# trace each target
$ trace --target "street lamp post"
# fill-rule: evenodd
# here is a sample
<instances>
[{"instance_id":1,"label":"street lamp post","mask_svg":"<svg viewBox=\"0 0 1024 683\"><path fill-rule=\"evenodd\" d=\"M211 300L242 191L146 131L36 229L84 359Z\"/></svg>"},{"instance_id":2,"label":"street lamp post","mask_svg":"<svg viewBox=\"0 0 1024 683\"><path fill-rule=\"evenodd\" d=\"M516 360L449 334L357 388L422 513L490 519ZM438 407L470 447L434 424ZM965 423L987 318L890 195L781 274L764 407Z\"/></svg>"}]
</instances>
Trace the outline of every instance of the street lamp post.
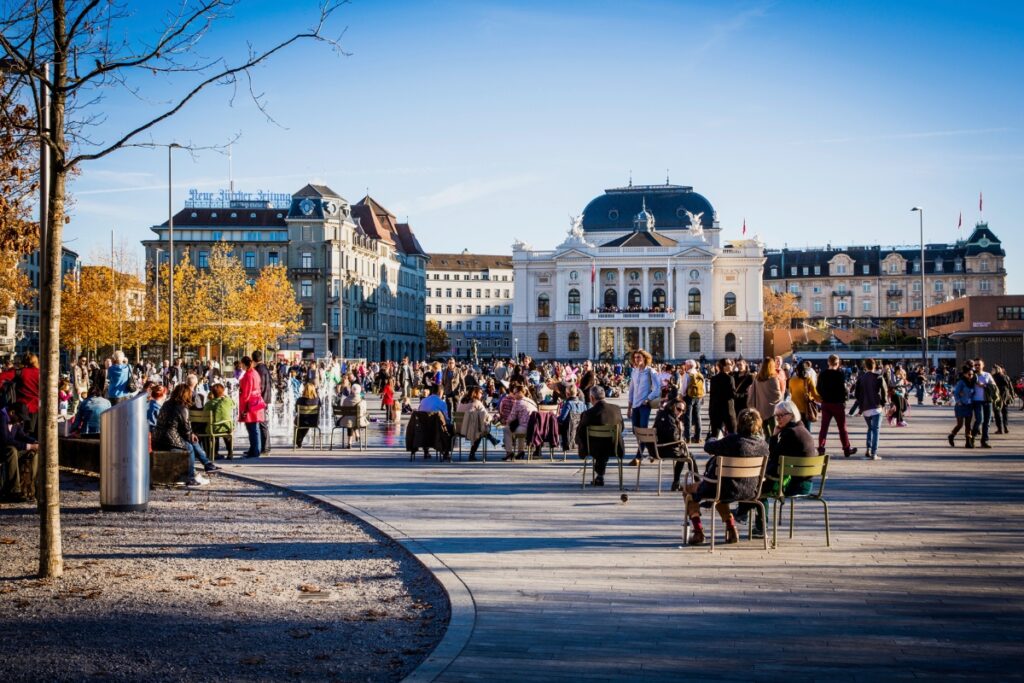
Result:
<instances>
[{"instance_id":1,"label":"street lamp post","mask_svg":"<svg viewBox=\"0 0 1024 683\"><path fill-rule=\"evenodd\" d=\"M155 246L154 251L155 255L154 266L155 294L155 314L158 319L159 317L160 308L159 279L159 274L160 254L166 251L162 248Z\"/></svg>"},{"instance_id":2,"label":"street lamp post","mask_svg":"<svg viewBox=\"0 0 1024 683\"><path fill-rule=\"evenodd\" d=\"M911 209L911 212L917 212L919 216L920 242L920 266L921 288L921 320L922 351L923 367L927 373L929 365L928 354L927 325L926 309L925 246L923 234L923 207L916 206Z\"/></svg>"},{"instance_id":3,"label":"street lamp post","mask_svg":"<svg viewBox=\"0 0 1024 683\"><path fill-rule=\"evenodd\" d=\"M514 359L518 359L518 338L514 338L513 341L514 341L513 356Z\"/></svg>"},{"instance_id":4,"label":"street lamp post","mask_svg":"<svg viewBox=\"0 0 1024 683\"><path fill-rule=\"evenodd\" d=\"M172 197L173 179L172 150L180 145L171 142L168 146L168 243L169 265L168 306L168 359L172 366L174 362L174 268L175 262L173 215Z\"/></svg>"}]
</instances>

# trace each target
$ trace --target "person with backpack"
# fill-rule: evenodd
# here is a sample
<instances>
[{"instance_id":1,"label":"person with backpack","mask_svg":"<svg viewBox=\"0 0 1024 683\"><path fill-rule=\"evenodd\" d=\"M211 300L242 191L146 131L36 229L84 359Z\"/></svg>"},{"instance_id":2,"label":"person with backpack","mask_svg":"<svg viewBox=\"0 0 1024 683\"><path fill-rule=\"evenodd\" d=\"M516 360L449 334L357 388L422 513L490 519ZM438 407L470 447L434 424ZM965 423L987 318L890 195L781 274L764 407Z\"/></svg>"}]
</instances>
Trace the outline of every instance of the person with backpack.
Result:
<instances>
[{"instance_id":1,"label":"person with backpack","mask_svg":"<svg viewBox=\"0 0 1024 683\"><path fill-rule=\"evenodd\" d=\"M1015 398L1013 383L1003 367L999 365L993 365L993 377L998 388L998 402L994 414L997 429L996 434L1008 434L1008 410Z\"/></svg>"},{"instance_id":2,"label":"person with backpack","mask_svg":"<svg viewBox=\"0 0 1024 683\"><path fill-rule=\"evenodd\" d=\"M683 414L683 425L684 437L692 443L700 443L701 427L701 412L703 400L705 393L705 380L698 368L696 362L691 359L686 361L683 366L684 371L681 378L679 390L685 401L686 408Z\"/></svg>"},{"instance_id":3,"label":"person with backpack","mask_svg":"<svg viewBox=\"0 0 1024 683\"><path fill-rule=\"evenodd\" d=\"M638 349L632 353L632 371L630 377L628 392L628 403L632 428L648 427L651 412L654 402L660 399L661 387L657 372L651 365L653 360L651 354L642 349ZM638 446L637 454L630 464L636 466L640 464L644 447ZM652 449L651 456L656 458L656 454Z\"/></svg>"}]
</instances>

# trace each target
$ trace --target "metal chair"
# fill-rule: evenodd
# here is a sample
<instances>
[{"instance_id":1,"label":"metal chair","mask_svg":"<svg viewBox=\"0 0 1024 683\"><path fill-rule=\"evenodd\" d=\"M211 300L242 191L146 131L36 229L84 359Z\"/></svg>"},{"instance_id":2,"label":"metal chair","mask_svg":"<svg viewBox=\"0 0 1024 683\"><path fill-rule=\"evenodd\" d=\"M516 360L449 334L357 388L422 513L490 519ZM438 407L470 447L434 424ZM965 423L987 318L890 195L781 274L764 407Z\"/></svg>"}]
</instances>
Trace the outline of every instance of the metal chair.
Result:
<instances>
[{"instance_id":1,"label":"metal chair","mask_svg":"<svg viewBox=\"0 0 1024 683\"><path fill-rule=\"evenodd\" d=\"M622 427L618 425L601 425L597 426L586 426L585 435L587 443L587 455L584 459L581 488L586 488L586 477L588 461L593 461L591 439L610 440L613 456L618 460L619 482L619 491L623 490L624 486L623 456L618 447Z\"/></svg>"},{"instance_id":2,"label":"metal chair","mask_svg":"<svg viewBox=\"0 0 1024 683\"><path fill-rule=\"evenodd\" d=\"M193 433L200 437L211 460L215 459L215 446L217 439L223 439L227 447L227 458L232 460L234 439L235 423L231 420L213 421L211 412L204 410L190 409L188 414L193 427ZM202 429L196 429L194 425L200 425Z\"/></svg>"},{"instance_id":3,"label":"metal chair","mask_svg":"<svg viewBox=\"0 0 1024 683\"><path fill-rule=\"evenodd\" d=\"M357 426L360 424L360 410L361 406L357 405L344 406L340 405L334 408L333 418L335 426L331 428L329 443L329 450L333 450L334 433L339 430L345 430L349 428L342 426L337 426L337 422L341 419L346 418L351 418ZM349 430L350 431L361 431L362 435L359 441L360 450L364 450L366 440L367 428L366 424ZM351 435L349 435L349 443L351 443Z\"/></svg>"},{"instance_id":4,"label":"metal chair","mask_svg":"<svg viewBox=\"0 0 1024 683\"><path fill-rule=\"evenodd\" d=\"M731 456L717 456L718 460L717 467L717 480L715 498L710 501L702 501L702 505L710 502L711 512L711 545L710 552L714 552L715 544L715 529L717 513L716 507L721 501L722 482L727 479L741 479L758 477L757 493L749 500L731 500L723 502L752 504L759 508L763 520L767 518L764 504L761 500L761 493L765 478L765 472L767 464L767 456L755 457ZM768 550L767 534L764 536L764 549Z\"/></svg>"},{"instance_id":5,"label":"metal chair","mask_svg":"<svg viewBox=\"0 0 1024 683\"><path fill-rule=\"evenodd\" d=\"M658 466L658 476L657 495L661 495L662 486L663 462L667 461L672 463L683 462L691 473L696 472L696 464L690 453L685 440L680 440L663 443L657 443L657 436L656 429L652 427L634 427L633 432L639 445L649 445L651 451L655 453L654 458ZM660 457L660 448L681 445L684 455L677 457ZM635 490L639 491L641 471L643 467L643 460L641 457L641 463L637 468L637 482Z\"/></svg>"},{"instance_id":6,"label":"metal chair","mask_svg":"<svg viewBox=\"0 0 1024 683\"><path fill-rule=\"evenodd\" d=\"M458 439L458 443L460 462L462 459L462 449L463 441L466 439L464 431L464 422L469 410L456 410L453 414L452 429L453 449L454 451L454 441Z\"/></svg>"},{"instance_id":7,"label":"metal chair","mask_svg":"<svg viewBox=\"0 0 1024 683\"><path fill-rule=\"evenodd\" d=\"M789 538L793 539L795 512L795 501L799 499L807 499L819 501L823 506L825 526L826 543L827 547L831 547L828 502L823 498L827 477L829 457L827 454L819 456L806 457L788 456L780 456L779 463L779 491L768 498L776 502L773 508L773 533L772 548L777 547L777 532L778 522L783 510L779 507L789 501L790 516L789 533ZM787 476L792 477L820 477L817 493L786 495L781 484Z\"/></svg>"},{"instance_id":8,"label":"metal chair","mask_svg":"<svg viewBox=\"0 0 1024 683\"><path fill-rule=\"evenodd\" d=\"M322 449L323 443L323 435L322 431L318 425L308 426L304 426L300 425L301 419L305 416L315 415L319 421L320 406L315 406L297 405L293 429L292 445L296 447L297 433L299 429L306 429L314 432L314 449Z\"/></svg>"}]
</instances>

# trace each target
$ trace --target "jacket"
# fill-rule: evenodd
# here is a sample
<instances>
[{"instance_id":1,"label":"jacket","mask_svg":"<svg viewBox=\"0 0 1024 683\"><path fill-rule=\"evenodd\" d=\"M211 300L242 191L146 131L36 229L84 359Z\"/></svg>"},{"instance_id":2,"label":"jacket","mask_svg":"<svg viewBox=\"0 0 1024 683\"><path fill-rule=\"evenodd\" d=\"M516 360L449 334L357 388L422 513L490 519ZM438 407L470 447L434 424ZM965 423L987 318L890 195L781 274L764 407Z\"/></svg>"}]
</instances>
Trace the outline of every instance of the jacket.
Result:
<instances>
[{"instance_id":1,"label":"jacket","mask_svg":"<svg viewBox=\"0 0 1024 683\"><path fill-rule=\"evenodd\" d=\"M453 372L445 368L442 373L442 380L441 382L445 397L460 397L466 390L466 386L464 378L460 370L457 367Z\"/></svg>"},{"instance_id":2,"label":"jacket","mask_svg":"<svg viewBox=\"0 0 1024 683\"><path fill-rule=\"evenodd\" d=\"M299 406L320 408L321 402L319 398L300 398L296 400L295 425L299 427L309 428L310 427L317 427L319 423L319 412L312 414L300 415L298 411Z\"/></svg>"},{"instance_id":3,"label":"jacket","mask_svg":"<svg viewBox=\"0 0 1024 683\"><path fill-rule=\"evenodd\" d=\"M40 374L39 368L35 367L25 367L19 371L20 382L16 377L17 395L17 401L26 405L27 411L31 414L37 413L40 407L39 398Z\"/></svg>"},{"instance_id":4,"label":"jacket","mask_svg":"<svg viewBox=\"0 0 1024 683\"><path fill-rule=\"evenodd\" d=\"M129 365L114 363L107 371L107 397L118 399L130 395L129 384L131 376L131 369Z\"/></svg>"},{"instance_id":5,"label":"jacket","mask_svg":"<svg viewBox=\"0 0 1024 683\"><path fill-rule=\"evenodd\" d=\"M587 426L610 426L617 425L619 429L619 438L613 449L606 439L595 439L591 444L609 450L614 450L615 457L623 457L625 452L622 434L623 421L621 411L619 407L602 400L597 402L581 415L577 431L576 438L580 457L586 457L588 453L586 430Z\"/></svg>"},{"instance_id":6,"label":"jacket","mask_svg":"<svg viewBox=\"0 0 1024 683\"><path fill-rule=\"evenodd\" d=\"M880 376L873 372L862 372L858 379L855 390L855 397L858 408L861 413L871 410L876 410L882 407L885 403L886 391L884 382Z\"/></svg>"},{"instance_id":7,"label":"jacket","mask_svg":"<svg viewBox=\"0 0 1024 683\"><path fill-rule=\"evenodd\" d=\"M754 379L748 392L748 407L757 410L763 420L767 420L773 417L775 406L783 400L784 393L777 377L772 376L765 380Z\"/></svg>"},{"instance_id":8,"label":"jacket","mask_svg":"<svg viewBox=\"0 0 1024 683\"><path fill-rule=\"evenodd\" d=\"M272 378L270 370L265 363L261 362L255 365L255 370L259 375L261 382L261 394L265 404L270 405L272 401Z\"/></svg>"},{"instance_id":9,"label":"jacket","mask_svg":"<svg viewBox=\"0 0 1024 683\"><path fill-rule=\"evenodd\" d=\"M258 423L265 421L265 407L254 410L249 406L263 403L261 379L259 373L251 368L242 375L239 384L239 406L240 420L245 423Z\"/></svg>"},{"instance_id":10,"label":"jacket","mask_svg":"<svg viewBox=\"0 0 1024 683\"><path fill-rule=\"evenodd\" d=\"M676 458L683 457L686 453L685 448L682 443L683 437L682 425L670 409L663 409L658 412L653 425L656 432L658 444L671 444L657 447L658 457L663 458Z\"/></svg>"},{"instance_id":11,"label":"jacket","mask_svg":"<svg viewBox=\"0 0 1024 683\"><path fill-rule=\"evenodd\" d=\"M698 494L698 499L713 498L717 482L718 456L755 457L762 457L770 455L768 444L761 438L744 436L734 433L721 439L708 441L704 445L704 451L713 456L708 460ZM722 481L720 501L752 500L758 493L759 483L758 477L732 478Z\"/></svg>"},{"instance_id":12,"label":"jacket","mask_svg":"<svg viewBox=\"0 0 1024 683\"><path fill-rule=\"evenodd\" d=\"M235 405L231 397L225 395L219 398L214 397L209 399L204 406L204 410L210 413L210 421L212 425L217 425L212 427L213 433L231 433L232 429L228 425L216 423L231 423L233 419L232 411Z\"/></svg>"},{"instance_id":13,"label":"jacket","mask_svg":"<svg viewBox=\"0 0 1024 683\"><path fill-rule=\"evenodd\" d=\"M187 446L191 443L192 431L189 418L188 407L179 403L168 400L161 408L157 418L157 423L153 433L153 448L187 450Z\"/></svg>"},{"instance_id":14,"label":"jacket","mask_svg":"<svg viewBox=\"0 0 1024 683\"><path fill-rule=\"evenodd\" d=\"M730 374L719 372L710 379L709 404L709 415L723 416L728 415L735 417L735 408L734 401L736 394L734 379Z\"/></svg>"},{"instance_id":15,"label":"jacket","mask_svg":"<svg viewBox=\"0 0 1024 683\"><path fill-rule=\"evenodd\" d=\"M582 414L581 412L569 412L565 420L559 422L559 432L563 451L569 451L578 447L577 436L580 421Z\"/></svg>"},{"instance_id":16,"label":"jacket","mask_svg":"<svg viewBox=\"0 0 1024 683\"><path fill-rule=\"evenodd\" d=\"M554 411L538 411L537 410L530 415L527 428L527 443L535 449L547 444L554 448L559 446L557 417Z\"/></svg>"},{"instance_id":17,"label":"jacket","mask_svg":"<svg viewBox=\"0 0 1024 683\"><path fill-rule=\"evenodd\" d=\"M974 385L969 383L962 378L954 386L952 393L956 406L968 406L973 404L974 390Z\"/></svg>"},{"instance_id":18,"label":"jacket","mask_svg":"<svg viewBox=\"0 0 1024 683\"><path fill-rule=\"evenodd\" d=\"M357 412L356 416L340 416L340 410L336 410L335 421L335 426L350 429L359 429L368 426L367 409L366 402L361 395L357 398L346 396L340 402L336 402L336 407L357 407Z\"/></svg>"},{"instance_id":19,"label":"jacket","mask_svg":"<svg viewBox=\"0 0 1024 683\"><path fill-rule=\"evenodd\" d=\"M481 401L475 401L465 404L461 404L460 409L465 410L462 425L455 425L457 431L461 434L471 443L472 443L489 433L489 427L491 420L490 414Z\"/></svg>"},{"instance_id":20,"label":"jacket","mask_svg":"<svg viewBox=\"0 0 1024 683\"><path fill-rule=\"evenodd\" d=\"M802 378L795 375L789 379L789 386L790 398L803 415L808 412L808 403L810 400L821 402L821 397L816 389L814 382L810 377Z\"/></svg>"},{"instance_id":21,"label":"jacket","mask_svg":"<svg viewBox=\"0 0 1024 683\"><path fill-rule=\"evenodd\" d=\"M634 370L631 374L628 391L628 400L627 405L631 409L641 406L644 401L652 401L659 398L661 394L660 382L658 381L656 371L650 367L646 367L641 370Z\"/></svg>"},{"instance_id":22,"label":"jacket","mask_svg":"<svg viewBox=\"0 0 1024 683\"><path fill-rule=\"evenodd\" d=\"M405 434L406 450L413 454L419 449L432 449L443 455L449 455L451 451L451 436L444 415L438 411L429 412L419 411L414 411L410 418Z\"/></svg>"},{"instance_id":23,"label":"jacket","mask_svg":"<svg viewBox=\"0 0 1024 683\"><path fill-rule=\"evenodd\" d=\"M748 372L743 374L738 373L734 375L735 389L734 410L738 413L749 407L748 402L749 390L753 383L755 377L752 373Z\"/></svg>"},{"instance_id":24,"label":"jacket","mask_svg":"<svg viewBox=\"0 0 1024 683\"><path fill-rule=\"evenodd\" d=\"M100 415L104 412L112 407L110 401L100 396L93 396L87 398L80 402L75 418L75 431L80 434L84 435L100 433Z\"/></svg>"},{"instance_id":25,"label":"jacket","mask_svg":"<svg viewBox=\"0 0 1024 683\"><path fill-rule=\"evenodd\" d=\"M0 410L0 447L13 447L20 451L26 449L29 444L37 443L36 439L24 431L21 425L12 428L7 407Z\"/></svg>"},{"instance_id":26,"label":"jacket","mask_svg":"<svg viewBox=\"0 0 1024 683\"><path fill-rule=\"evenodd\" d=\"M814 439L808 430L800 422L791 421L769 439L769 458L766 473L771 477L777 480L779 472L779 456L812 457L817 455ZM811 479L806 477L794 477L793 481L797 483Z\"/></svg>"},{"instance_id":27,"label":"jacket","mask_svg":"<svg viewBox=\"0 0 1024 683\"><path fill-rule=\"evenodd\" d=\"M515 402L509 416L508 423L511 429L512 422L517 422L515 432L525 434L527 431L531 414L538 410L536 403L531 399L525 397Z\"/></svg>"},{"instance_id":28,"label":"jacket","mask_svg":"<svg viewBox=\"0 0 1024 683\"><path fill-rule=\"evenodd\" d=\"M823 403L836 404L845 404L848 397L844 373L840 369L827 368L820 373L818 379L816 387Z\"/></svg>"}]
</instances>

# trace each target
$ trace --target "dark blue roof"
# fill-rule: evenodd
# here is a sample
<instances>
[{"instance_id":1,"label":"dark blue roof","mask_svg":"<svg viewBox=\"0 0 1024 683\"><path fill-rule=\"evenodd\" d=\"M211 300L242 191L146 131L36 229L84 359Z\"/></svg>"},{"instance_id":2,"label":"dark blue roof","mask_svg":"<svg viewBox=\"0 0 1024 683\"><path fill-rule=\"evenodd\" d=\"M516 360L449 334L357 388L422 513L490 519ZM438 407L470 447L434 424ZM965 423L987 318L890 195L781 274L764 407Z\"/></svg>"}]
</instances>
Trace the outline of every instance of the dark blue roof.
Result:
<instances>
[{"instance_id":1,"label":"dark blue roof","mask_svg":"<svg viewBox=\"0 0 1024 683\"><path fill-rule=\"evenodd\" d=\"M713 228L714 210L708 199L693 191L691 187L665 184L650 186L631 186L606 190L604 194L593 199L586 207L583 214L583 228L585 232L614 231L632 231L634 219L644 206L654 215L656 229L689 229L689 219L685 211L689 211L695 214L702 213L701 224L704 229Z\"/></svg>"}]
</instances>

